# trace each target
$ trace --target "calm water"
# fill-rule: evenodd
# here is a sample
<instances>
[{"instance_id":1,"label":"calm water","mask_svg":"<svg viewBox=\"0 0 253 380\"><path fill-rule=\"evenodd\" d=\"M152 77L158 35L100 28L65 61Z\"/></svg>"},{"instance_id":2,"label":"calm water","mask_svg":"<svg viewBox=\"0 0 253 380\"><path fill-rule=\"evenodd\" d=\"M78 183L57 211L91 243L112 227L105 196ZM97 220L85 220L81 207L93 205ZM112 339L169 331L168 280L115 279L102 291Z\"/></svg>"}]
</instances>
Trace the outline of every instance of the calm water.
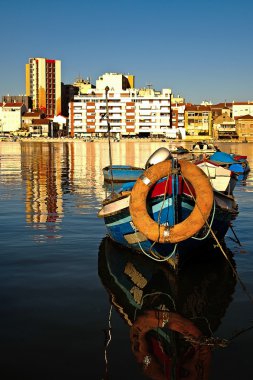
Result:
<instances>
[{"instance_id":1,"label":"calm water","mask_svg":"<svg viewBox=\"0 0 253 380\"><path fill-rule=\"evenodd\" d=\"M107 259L114 252L112 268L116 268L115 276L120 273L121 260L125 259L126 252L120 256L121 250L105 245L103 239L106 233L103 221L96 217L104 196L102 168L109 163L108 147L106 143L13 143L1 142L0 147L0 229L1 239L0 262L0 328L1 360L0 373L1 379L42 379L46 380L79 379L116 379L146 379L132 354L129 334L130 328L121 309L129 306L129 316L133 317L136 310L122 298L120 289L107 269ZM180 290L177 301L180 310L186 314L190 308L199 308L205 319L209 321L214 335L222 338L229 339L239 333L226 348L217 348L212 351L210 380L235 379L251 380L253 376L252 354L253 332L250 328L253 324L253 304L223 262L219 265L211 263L194 266L178 279L172 281ZM231 230L227 235L226 242L233 255L237 271L249 293L253 294L253 234L252 230L253 202L253 176L251 172L246 181L237 185L235 193L240 213L234 224L234 229L242 245L235 244ZM166 143L121 143L112 143L114 163L129 164L143 167L151 152ZM253 169L253 144L218 144L222 150L247 155ZM108 341L108 325L112 298L114 303L110 320L112 339ZM158 270L148 265L145 269L147 276ZM105 354L105 343L109 346ZM109 371L106 378L105 367Z\"/></svg>"}]
</instances>

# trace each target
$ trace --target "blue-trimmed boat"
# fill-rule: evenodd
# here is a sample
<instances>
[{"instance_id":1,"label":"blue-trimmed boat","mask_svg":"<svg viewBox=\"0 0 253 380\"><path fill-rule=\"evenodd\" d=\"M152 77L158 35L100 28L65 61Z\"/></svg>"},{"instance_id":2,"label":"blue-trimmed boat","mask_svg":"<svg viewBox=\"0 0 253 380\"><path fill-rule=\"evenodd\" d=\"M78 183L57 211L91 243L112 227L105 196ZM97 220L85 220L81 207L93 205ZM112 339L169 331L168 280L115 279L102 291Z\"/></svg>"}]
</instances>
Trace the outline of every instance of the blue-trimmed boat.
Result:
<instances>
[{"instance_id":1,"label":"blue-trimmed boat","mask_svg":"<svg viewBox=\"0 0 253 380\"><path fill-rule=\"evenodd\" d=\"M136 181L140 175L144 172L143 168L136 167L129 165L114 165L110 166L107 166L102 169L105 183L112 181L116 183L118 183Z\"/></svg>"},{"instance_id":2,"label":"blue-trimmed boat","mask_svg":"<svg viewBox=\"0 0 253 380\"><path fill-rule=\"evenodd\" d=\"M109 235L112 239L122 245L149 257L156 261L167 261L174 267L176 266L178 255L186 253L199 248L206 244L216 244L223 239L228 230L231 222L238 214L237 205L232 195L225 194L214 190L206 174L193 163L186 160L177 160L172 158L156 163L147 168L137 181L130 184L119 191L111 194L104 201L98 216L103 218Z\"/></svg>"},{"instance_id":3,"label":"blue-trimmed boat","mask_svg":"<svg viewBox=\"0 0 253 380\"><path fill-rule=\"evenodd\" d=\"M250 170L250 167L246 156L239 155L235 154L231 154L224 152L218 151L220 152L216 152L209 157L209 161L213 162L218 165L224 167L225 167L232 171L238 175L243 175L247 174Z\"/></svg>"}]
</instances>

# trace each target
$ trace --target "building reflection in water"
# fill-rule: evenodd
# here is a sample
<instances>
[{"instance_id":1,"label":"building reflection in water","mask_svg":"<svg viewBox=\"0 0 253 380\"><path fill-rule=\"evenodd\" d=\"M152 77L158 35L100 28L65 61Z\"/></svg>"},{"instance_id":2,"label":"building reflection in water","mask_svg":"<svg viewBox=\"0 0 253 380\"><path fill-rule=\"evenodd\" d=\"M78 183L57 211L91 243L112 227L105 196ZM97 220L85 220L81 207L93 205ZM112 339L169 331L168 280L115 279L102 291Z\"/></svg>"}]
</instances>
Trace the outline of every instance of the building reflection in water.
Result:
<instances>
[{"instance_id":1,"label":"building reflection in water","mask_svg":"<svg viewBox=\"0 0 253 380\"><path fill-rule=\"evenodd\" d=\"M14 184L16 187L19 182L20 184L22 180L21 175L21 162L20 160L21 148L19 144L8 143L4 142L5 143L0 143L0 183L6 186L10 186L12 189ZM8 196L8 192L5 192L5 196Z\"/></svg>"},{"instance_id":2,"label":"building reflection in water","mask_svg":"<svg viewBox=\"0 0 253 380\"><path fill-rule=\"evenodd\" d=\"M96 209L98 210L104 197L102 169L108 156L108 151L105 153L100 144L78 142L68 143L37 143L23 142L21 145L21 166L22 180L25 185L25 204L26 222L38 230L45 230L50 233L47 237L54 238L62 237L59 233L66 209L71 215L78 214L93 214ZM43 240L43 234L38 238Z\"/></svg>"},{"instance_id":3,"label":"building reflection in water","mask_svg":"<svg viewBox=\"0 0 253 380\"><path fill-rule=\"evenodd\" d=\"M46 229L50 231L51 235L50 237L56 237L55 233L57 229L57 223L61 222L64 214L63 205L63 195L62 178L63 172L61 159L63 146L61 145L34 143L23 143L21 146L21 159L22 177L25 182L26 190L26 199L25 203L26 221L28 224L32 224L35 229Z\"/></svg>"}]
</instances>

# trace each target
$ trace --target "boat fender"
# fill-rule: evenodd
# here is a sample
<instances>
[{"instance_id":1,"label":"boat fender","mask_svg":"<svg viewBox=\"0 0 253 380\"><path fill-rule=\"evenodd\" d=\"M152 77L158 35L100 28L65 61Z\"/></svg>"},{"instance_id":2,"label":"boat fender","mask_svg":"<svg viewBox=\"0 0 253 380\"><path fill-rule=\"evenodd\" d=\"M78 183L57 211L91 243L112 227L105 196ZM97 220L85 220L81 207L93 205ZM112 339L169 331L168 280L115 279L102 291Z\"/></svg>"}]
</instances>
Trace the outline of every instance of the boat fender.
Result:
<instances>
[{"instance_id":1,"label":"boat fender","mask_svg":"<svg viewBox=\"0 0 253 380\"><path fill-rule=\"evenodd\" d=\"M187 379L191 380L200 379L208 379L211 356L211 349L206 345L200 345L199 343L203 334L195 325L192 321L183 317L179 314L174 312L157 310L146 310L143 315L139 316L130 329L130 338L132 350L138 363L143 365L143 368L146 374L153 379L165 380L167 377L163 372L163 367L156 358L149 353L149 345L146 338L146 334L151 330L154 330L158 328L167 328L173 331L182 334L191 344L191 348L182 355L178 362L179 366L184 368L184 369L188 374Z\"/></svg>"},{"instance_id":2,"label":"boat fender","mask_svg":"<svg viewBox=\"0 0 253 380\"><path fill-rule=\"evenodd\" d=\"M138 230L143 233L146 237L152 241L162 243L177 243L185 240L193 236L203 227L209 216L212 209L214 200L213 189L209 180L205 173L199 168L191 162L184 160L179 160L180 171L184 179L189 182L195 193L195 197L196 203L190 215L183 221L173 226L160 225L151 218L147 210L147 199L150 188L159 180L172 174L173 171L171 161L167 160L159 163L148 168L136 182L132 190L130 198L129 208L133 223Z\"/></svg>"}]
</instances>

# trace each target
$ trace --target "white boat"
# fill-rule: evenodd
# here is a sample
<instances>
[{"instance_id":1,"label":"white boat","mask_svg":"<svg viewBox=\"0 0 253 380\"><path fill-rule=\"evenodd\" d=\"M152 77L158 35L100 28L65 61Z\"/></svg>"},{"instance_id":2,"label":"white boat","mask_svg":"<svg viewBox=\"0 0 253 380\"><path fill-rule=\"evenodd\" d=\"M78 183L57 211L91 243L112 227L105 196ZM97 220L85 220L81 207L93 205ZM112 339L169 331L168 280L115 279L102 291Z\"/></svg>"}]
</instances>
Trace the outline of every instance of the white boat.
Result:
<instances>
[{"instance_id":1,"label":"white boat","mask_svg":"<svg viewBox=\"0 0 253 380\"><path fill-rule=\"evenodd\" d=\"M208 177L211 183L214 190L228 194L232 194L233 191L236 185L238 176L235 173L230 170L218 165L217 165L207 160L206 160L196 163L196 165L203 170Z\"/></svg>"},{"instance_id":2,"label":"white boat","mask_svg":"<svg viewBox=\"0 0 253 380\"><path fill-rule=\"evenodd\" d=\"M191 150L190 149L190 153L200 154L203 153L213 153L217 151L217 149L212 143L202 142L196 142L193 146Z\"/></svg>"}]
</instances>

